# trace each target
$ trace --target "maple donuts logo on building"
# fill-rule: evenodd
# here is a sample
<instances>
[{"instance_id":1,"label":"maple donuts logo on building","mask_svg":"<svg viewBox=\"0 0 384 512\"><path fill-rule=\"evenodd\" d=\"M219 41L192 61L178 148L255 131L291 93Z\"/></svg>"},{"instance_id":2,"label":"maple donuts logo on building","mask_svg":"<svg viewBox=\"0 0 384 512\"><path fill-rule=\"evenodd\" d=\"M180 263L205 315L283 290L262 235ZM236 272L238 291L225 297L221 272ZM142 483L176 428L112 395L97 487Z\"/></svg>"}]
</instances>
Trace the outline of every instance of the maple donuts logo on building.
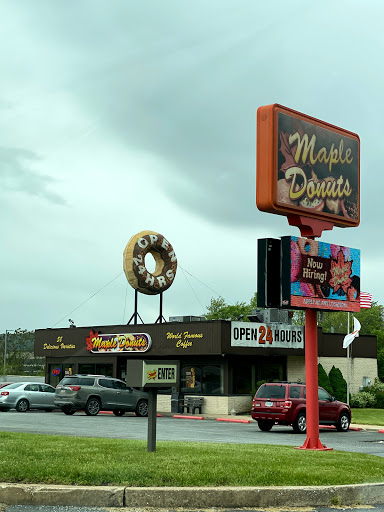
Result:
<instances>
[{"instance_id":1,"label":"maple donuts logo on building","mask_svg":"<svg viewBox=\"0 0 384 512\"><path fill-rule=\"evenodd\" d=\"M157 370L155 369L153 370L148 370L147 373L147 379L148 381L152 380L156 380L157 374Z\"/></svg>"},{"instance_id":2,"label":"maple donuts logo on building","mask_svg":"<svg viewBox=\"0 0 384 512\"><path fill-rule=\"evenodd\" d=\"M360 293L360 250L322 242L310 239L295 237L283 237L283 265L289 262L290 268L290 285L289 289L290 305L294 307L315 307L319 309L328 309L346 311L360 311L359 297Z\"/></svg>"},{"instance_id":3,"label":"maple donuts logo on building","mask_svg":"<svg viewBox=\"0 0 384 512\"><path fill-rule=\"evenodd\" d=\"M124 353L129 352L142 353L148 351L151 346L151 337L145 333L112 334L100 334L91 330L88 337L86 339L86 349L93 353Z\"/></svg>"}]
</instances>

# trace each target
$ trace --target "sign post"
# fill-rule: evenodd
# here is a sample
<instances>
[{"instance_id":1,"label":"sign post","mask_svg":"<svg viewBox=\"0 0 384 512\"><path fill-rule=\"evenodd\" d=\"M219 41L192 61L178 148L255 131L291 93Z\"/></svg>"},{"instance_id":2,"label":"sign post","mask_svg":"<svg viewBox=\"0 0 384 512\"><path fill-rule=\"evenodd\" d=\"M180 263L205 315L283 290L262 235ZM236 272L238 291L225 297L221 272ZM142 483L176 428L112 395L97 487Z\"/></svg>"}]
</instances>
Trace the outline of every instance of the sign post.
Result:
<instances>
[{"instance_id":1,"label":"sign post","mask_svg":"<svg viewBox=\"0 0 384 512\"><path fill-rule=\"evenodd\" d=\"M345 227L357 227L360 222L360 141L358 135L277 104L259 107L257 114L257 174L256 205L262 211L286 216L290 225L297 226L303 238L285 237L280 244L269 239L259 246L262 261L258 268L258 306L305 309L306 418L307 424L307 439L299 449L326 450L319 438L318 371L317 310L360 311L359 299L360 289L360 252L351 249L338 246L329 247L314 240L325 230L331 230L334 226ZM276 249L280 254L276 259ZM263 276L265 282L259 282Z\"/></svg>"},{"instance_id":2,"label":"sign post","mask_svg":"<svg viewBox=\"0 0 384 512\"><path fill-rule=\"evenodd\" d=\"M317 310L307 308L305 311L305 341L306 345L305 352L306 380L306 407L307 413L306 417L307 427L307 436L305 442L299 449L324 450L330 450L333 448L328 448L322 444L319 438L319 416L318 393L318 354L317 331Z\"/></svg>"},{"instance_id":3,"label":"sign post","mask_svg":"<svg viewBox=\"0 0 384 512\"><path fill-rule=\"evenodd\" d=\"M156 452L156 434L157 402L157 392L158 388L175 386L178 382L179 370L179 361L172 360L129 360L127 363L127 373L126 382L128 386L137 387L143 387L148 393L148 419L147 442L147 451L152 452Z\"/></svg>"},{"instance_id":4,"label":"sign post","mask_svg":"<svg viewBox=\"0 0 384 512\"><path fill-rule=\"evenodd\" d=\"M156 452L156 430L157 424L156 420L157 414L157 388L149 388L148 391L149 398L148 405L148 420L147 443L147 452Z\"/></svg>"}]
</instances>

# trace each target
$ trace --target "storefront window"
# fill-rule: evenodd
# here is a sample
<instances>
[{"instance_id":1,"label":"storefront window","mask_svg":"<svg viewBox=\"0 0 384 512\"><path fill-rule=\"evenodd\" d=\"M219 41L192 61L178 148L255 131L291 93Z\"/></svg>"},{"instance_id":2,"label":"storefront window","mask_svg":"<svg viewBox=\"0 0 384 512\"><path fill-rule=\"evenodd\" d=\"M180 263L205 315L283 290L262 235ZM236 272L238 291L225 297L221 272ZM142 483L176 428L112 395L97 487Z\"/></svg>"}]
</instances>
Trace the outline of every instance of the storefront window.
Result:
<instances>
[{"instance_id":1,"label":"storefront window","mask_svg":"<svg viewBox=\"0 0 384 512\"><path fill-rule=\"evenodd\" d=\"M186 393L221 394L223 391L223 381L221 365L184 365L181 370L181 392Z\"/></svg>"},{"instance_id":2,"label":"storefront window","mask_svg":"<svg viewBox=\"0 0 384 512\"><path fill-rule=\"evenodd\" d=\"M252 388L252 367L253 363L248 360L234 360L232 370L233 393L238 394L247 394L251 392Z\"/></svg>"},{"instance_id":3,"label":"storefront window","mask_svg":"<svg viewBox=\"0 0 384 512\"><path fill-rule=\"evenodd\" d=\"M261 380L265 380L270 382L275 381L279 381L283 380L283 367L281 363L272 363L266 362L268 363L264 363L261 369Z\"/></svg>"},{"instance_id":4,"label":"storefront window","mask_svg":"<svg viewBox=\"0 0 384 512\"><path fill-rule=\"evenodd\" d=\"M181 391L187 393L201 393L202 388L201 383L201 367L197 366L184 366L181 371Z\"/></svg>"},{"instance_id":5,"label":"storefront window","mask_svg":"<svg viewBox=\"0 0 384 512\"><path fill-rule=\"evenodd\" d=\"M79 373L82 374L89 374L96 375L113 376L113 364L102 363L92 364L87 363L85 364L79 364Z\"/></svg>"},{"instance_id":6,"label":"storefront window","mask_svg":"<svg viewBox=\"0 0 384 512\"><path fill-rule=\"evenodd\" d=\"M72 375L74 372L74 365L68 364L63 364L48 364L48 383L53 386L56 387L61 380L67 375Z\"/></svg>"},{"instance_id":7,"label":"storefront window","mask_svg":"<svg viewBox=\"0 0 384 512\"><path fill-rule=\"evenodd\" d=\"M203 377L202 381L203 385L203 390L202 390L204 394L223 394L223 389L221 375L221 367L218 365L211 365L209 366L203 366Z\"/></svg>"}]
</instances>

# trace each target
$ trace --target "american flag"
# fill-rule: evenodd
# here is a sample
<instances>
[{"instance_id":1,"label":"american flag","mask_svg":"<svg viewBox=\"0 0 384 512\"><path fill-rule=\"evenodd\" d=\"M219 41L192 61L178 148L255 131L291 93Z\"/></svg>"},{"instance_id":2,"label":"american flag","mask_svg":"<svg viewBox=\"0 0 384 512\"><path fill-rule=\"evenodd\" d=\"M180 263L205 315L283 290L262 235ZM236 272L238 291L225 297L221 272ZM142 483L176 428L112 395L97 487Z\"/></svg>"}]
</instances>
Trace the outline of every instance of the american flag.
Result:
<instances>
[{"instance_id":1,"label":"american flag","mask_svg":"<svg viewBox=\"0 0 384 512\"><path fill-rule=\"evenodd\" d=\"M367 308L365 309L371 308L372 302L372 294L365 292L360 292L360 307L363 308Z\"/></svg>"}]
</instances>

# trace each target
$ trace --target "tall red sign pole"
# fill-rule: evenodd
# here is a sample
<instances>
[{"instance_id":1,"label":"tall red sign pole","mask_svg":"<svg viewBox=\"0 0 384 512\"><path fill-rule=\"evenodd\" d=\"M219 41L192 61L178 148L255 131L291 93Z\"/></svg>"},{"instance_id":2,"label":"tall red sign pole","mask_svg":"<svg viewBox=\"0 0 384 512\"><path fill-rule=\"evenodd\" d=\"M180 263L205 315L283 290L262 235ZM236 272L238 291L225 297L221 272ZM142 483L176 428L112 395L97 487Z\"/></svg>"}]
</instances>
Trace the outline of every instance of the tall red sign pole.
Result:
<instances>
[{"instance_id":1,"label":"tall red sign pole","mask_svg":"<svg viewBox=\"0 0 384 512\"><path fill-rule=\"evenodd\" d=\"M306 408L307 436L305 442L299 449L320 450L332 450L321 443L319 436L319 413L318 390L318 349L317 326L317 309L305 308L305 360L306 382ZM321 236L323 230L331 230L333 227L333 223L299 216L288 216L288 220L289 224L299 227L301 236L314 239Z\"/></svg>"}]
</instances>

